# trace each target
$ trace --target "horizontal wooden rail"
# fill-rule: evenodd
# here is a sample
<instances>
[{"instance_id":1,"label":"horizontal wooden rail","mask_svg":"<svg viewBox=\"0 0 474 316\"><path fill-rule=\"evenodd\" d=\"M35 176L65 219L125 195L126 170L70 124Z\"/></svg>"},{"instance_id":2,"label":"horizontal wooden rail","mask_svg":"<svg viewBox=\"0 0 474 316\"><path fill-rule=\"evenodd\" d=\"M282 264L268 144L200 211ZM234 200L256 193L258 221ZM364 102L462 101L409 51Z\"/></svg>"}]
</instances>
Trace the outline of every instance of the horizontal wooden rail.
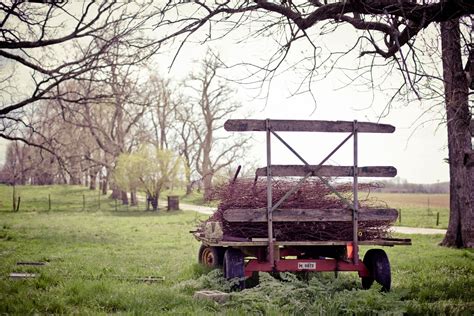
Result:
<instances>
[{"instance_id":1,"label":"horizontal wooden rail","mask_svg":"<svg viewBox=\"0 0 474 316\"><path fill-rule=\"evenodd\" d=\"M346 209L278 209L273 211L273 222L320 222L335 221L339 222L343 221L352 222L352 210ZM259 208L257 209L229 209L224 212L224 219L229 222L267 222L267 209L263 208ZM395 209L359 209L359 221L396 221L399 212Z\"/></svg>"},{"instance_id":2,"label":"horizontal wooden rail","mask_svg":"<svg viewBox=\"0 0 474 316\"><path fill-rule=\"evenodd\" d=\"M318 165L312 165L308 166L302 165L272 165L271 170L272 176L278 177L297 176L304 176L309 172L317 169ZM358 177L395 177L397 174L397 169L392 166L372 166L368 167L358 167ZM324 165L315 172L314 176L337 177L350 177L354 175L353 168L352 166L338 166ZM267 176L267 167L266 167L256 169L256 176Z\"/></svg>"},{"instance_id":3,"label":"horizontal wooden rail","mask_svg":"<svg viewBox=\"0 0 474 316\"><path fill-rule=\"evenodd\" d=\"M273 131L304 132L353 132L353 121L332 121L310 120L270 120L270 125ZM266 120L246 119L240 119L236 120L227 120L224 125L225 131L238 131L242 132L247 131L266 131ZM391 125L366 122L357 122L358 132L367 133L392 133L395 131L395 127Z\"/></svg>"}]
</instances>

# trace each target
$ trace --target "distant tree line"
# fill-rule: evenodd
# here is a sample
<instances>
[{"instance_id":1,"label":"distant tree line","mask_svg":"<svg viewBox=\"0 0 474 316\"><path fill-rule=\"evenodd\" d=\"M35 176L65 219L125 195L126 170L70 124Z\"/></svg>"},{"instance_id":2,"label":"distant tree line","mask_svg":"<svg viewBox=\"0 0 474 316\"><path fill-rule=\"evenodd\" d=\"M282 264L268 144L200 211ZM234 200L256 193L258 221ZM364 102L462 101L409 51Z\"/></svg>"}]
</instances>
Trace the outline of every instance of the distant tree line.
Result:
<instances>
[{"instance_id":1,"label":"distant tree line","mask_svg":"<svg viewBox=\"0 0 474 316\"><path fill-rule=\"evenodd\" d=\"M441 182L429 184L422 184L410 183L406 180L401 180L397 178L396 180L378 181L378 182L382 186L375 191L394 193L417 193L438 194L442 194L449 193L450 187L449 182Z\"/></svg>"},{"instance_id":2,"label":"distant tree line","mask_svg":"<svg viewBox=\"0 0 474 316\"><path fill-rule=\"evenodd\" d=\"M234 92L218 75L222 65L210 51L182 83L163 78L133 56L130 56L118 47L109 54L104 54L101 67L76 80L72 80L56 89L54 98L38 101L43 103L32 111L24 111L19 118L24 124L16 126L15 135L22 140L9 143L5 162L0 172L0 182L11 184L79 184L86 185L93 189L100 188L105 195L110 188L114 198L121 199L126 204L137 204L136 189L141 187L154 201L155 208L160 191L174 185L182 185L188 194L195 188L208 194L216 175L224 173L235 166L242 157L249 139L236 137L231 139L222 134L223 122L239 109L240 105L233 97ZM169 165L170 170L164 170L157 159L169 160L170 155L178 157L182 167L176 168ZM126 157L141 161L121 170L117 170L118 162ZM138 184L125 181L124 172L132 176L134 168L138 171L148 170L148 175L140 173L135 180ZM155 155L143 155L147 150L159 153ZM164 177L151 182L153 176ZM114 177L114 173L122 174Z\"/></svg>"}]
</instances>

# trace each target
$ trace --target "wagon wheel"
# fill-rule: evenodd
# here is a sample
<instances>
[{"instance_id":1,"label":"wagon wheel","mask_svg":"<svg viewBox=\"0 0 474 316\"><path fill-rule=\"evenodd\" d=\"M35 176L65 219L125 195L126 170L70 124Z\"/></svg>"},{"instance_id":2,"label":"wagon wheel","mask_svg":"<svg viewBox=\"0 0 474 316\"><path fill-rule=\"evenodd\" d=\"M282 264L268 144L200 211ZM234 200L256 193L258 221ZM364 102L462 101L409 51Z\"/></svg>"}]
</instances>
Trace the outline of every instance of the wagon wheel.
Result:
<instances>
[{"instance_id":1,"label":"wagon wheel","mask_svg":"<svg viewBox=\"0 0 474 316\"><path fill-rule=\"evenodd\" d=\"M223 257L222 255L222 251L221 247L212 247L204 245L201 245L198 256L199 263L207 267L214 269L214 268L218 268L222 266Z\"/></svg>"},{"instance_id":2,"label":"wagon wheel","mask_svg":"<svg viewBox=\"0 0 474 316\"><path fill-rule=\"evenodd\" d=\"M245 288L244 260L244 256L242 252L237 249L230 248L225 251L223 263L223 269L224 277L229 280L237 278L239 283L233 288L236 290Z\"/></svg>"},{"instance_id":3,"label":"wagon wheel","mask_svg":"<svg viewBox=\"0 0 474 316\"><path fill-rule=\"evenodd\" d=\"M384 250L380 249L369 249L365 255L363 261L369 272L371 276L362 278L362 285L364 289L369 289L375 280L378 283L382 285L382 291L386 292L390 291L391 285L391 272L389 260Z\"/></svg>"}]
</instances>

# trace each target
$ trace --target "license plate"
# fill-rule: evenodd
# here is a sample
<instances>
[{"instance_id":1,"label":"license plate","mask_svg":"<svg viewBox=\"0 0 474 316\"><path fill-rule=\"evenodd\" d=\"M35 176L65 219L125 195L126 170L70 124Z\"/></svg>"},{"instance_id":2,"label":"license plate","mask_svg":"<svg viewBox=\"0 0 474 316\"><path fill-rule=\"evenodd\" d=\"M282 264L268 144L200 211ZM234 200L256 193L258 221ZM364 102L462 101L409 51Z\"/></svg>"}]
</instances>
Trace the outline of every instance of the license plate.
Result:
<instances>
[{"instance_id":1,"label":"license plate","mask_svg":"<svg viewBox=\"0 0 474 316\"><path fill-rule=\"evenodd\" d=\"M316 270L316 262L298 262L298 270Z\"/></svg>"}]
</instances>

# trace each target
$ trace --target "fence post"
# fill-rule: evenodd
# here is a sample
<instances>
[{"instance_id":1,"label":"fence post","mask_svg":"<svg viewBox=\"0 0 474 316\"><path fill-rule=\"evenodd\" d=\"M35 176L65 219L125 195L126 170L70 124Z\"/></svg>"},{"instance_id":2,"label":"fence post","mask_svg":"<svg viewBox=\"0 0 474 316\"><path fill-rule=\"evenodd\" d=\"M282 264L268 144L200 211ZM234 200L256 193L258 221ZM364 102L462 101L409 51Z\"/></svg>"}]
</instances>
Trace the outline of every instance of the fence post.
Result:
<instances>
[{"instance_id":1,"label":"fence post","mask_svg":"<svg viewBox=\"0 0 474 316\"><path fill-rule=\"evenodd\" d=\"M12 211L15 212L16 210L16 189L15 185L13 185L12 198Z\"/></svg>"},{"instance_id":2,"label":"fence post","mask_svg":"<svg viewBox=\"0 0 474 316\"><path fill-rule=\"evenodd\" d=\"M399 209L399 221L400 225L402 221L402 211L403 210Z\"/></svg>"},{"instance_id":3,"label":"fence post","mask_svg":"<svg viewBox=\"0 0 474 316\"><path fill-rule=\"evenodd\" d=\"M52 195L48 194L48 211L51 211L51 196Z\"/></svg>"},{"instance_id":4,"label":"fence post","mask_svg":"<svg viewBox=\"0 0 474 316\"><path fill-rule=\"evenodd\" d=\"M440 225L439 224L439 212L437 212L437 215L436 226Z\"/></svg>"}]
</instances>

